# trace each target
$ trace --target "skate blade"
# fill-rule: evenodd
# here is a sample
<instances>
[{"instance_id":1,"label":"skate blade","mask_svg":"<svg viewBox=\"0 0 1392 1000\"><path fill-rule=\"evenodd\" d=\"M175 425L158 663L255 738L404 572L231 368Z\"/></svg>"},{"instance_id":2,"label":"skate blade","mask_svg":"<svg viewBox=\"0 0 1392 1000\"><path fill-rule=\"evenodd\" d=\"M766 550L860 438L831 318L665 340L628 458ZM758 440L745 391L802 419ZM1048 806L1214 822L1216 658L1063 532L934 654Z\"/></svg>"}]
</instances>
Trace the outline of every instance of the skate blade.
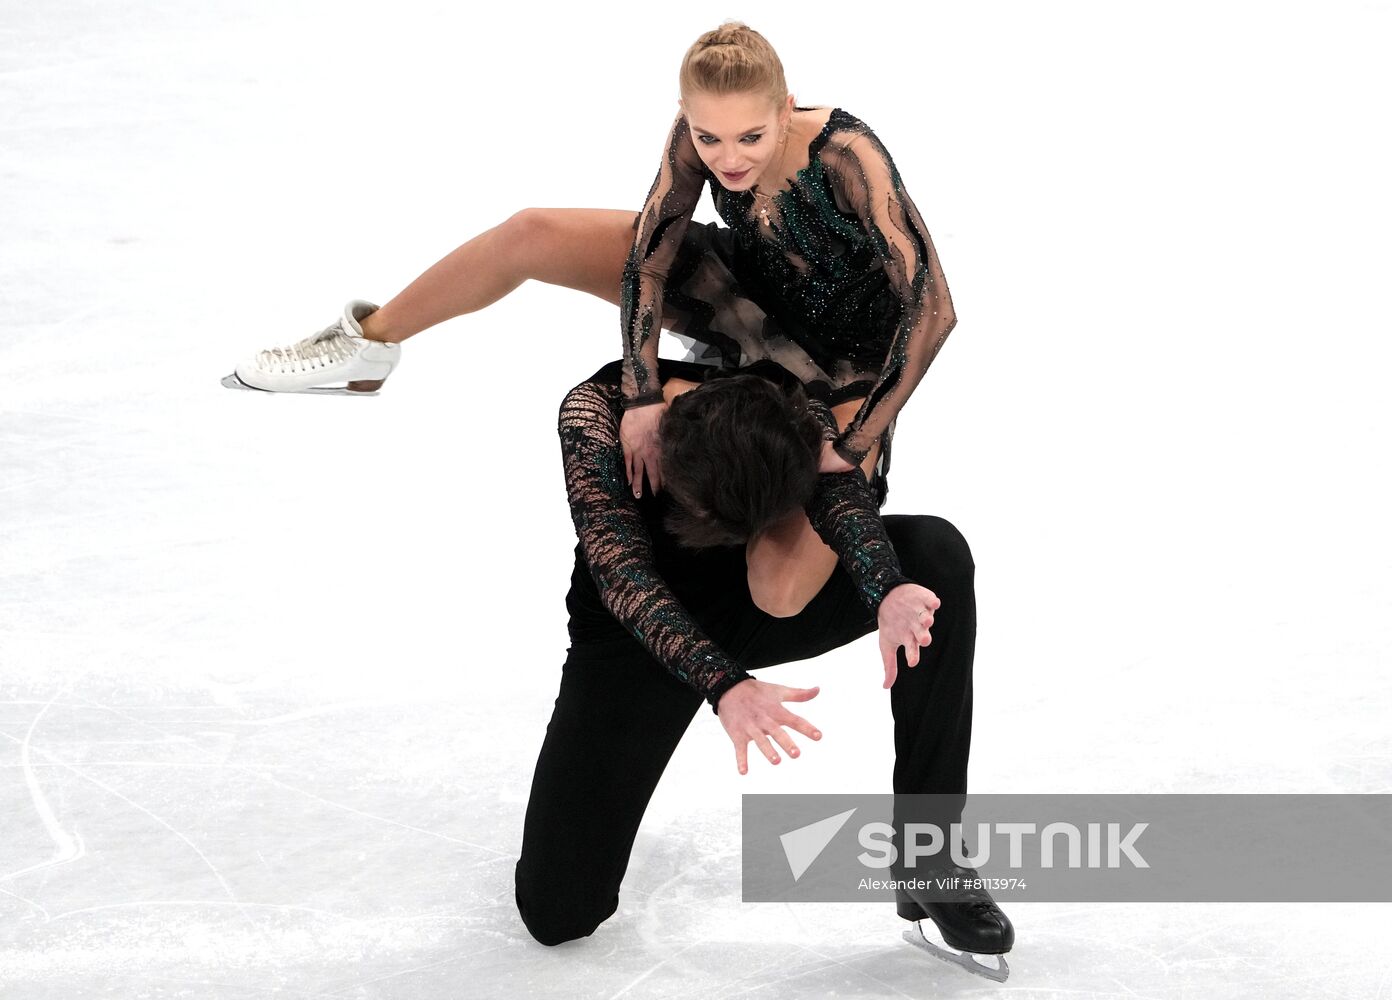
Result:
<instances>
[{"instance_id":1,"label":"skate blade","mask_svg":"<svg viewBox=\"0 0 1392 1000\"><path fill-rule=\"evenodd\" d=\"M902 935L906 941L950 963L958 966L969 972L997 982L1005 982L1010 971L1004 955L993 955L984 957L997 959L999 967L990 966L979 960L975 953L954 951L939 945L924 936L920 923L916 921L913 928L904 930Z\"/></svg>"},{"instance_id":2,"label":"skate blade","mask_svg":"<svg viewBox=\"0 0 1392 1000\"><path fill-rule=\"evenodd\" d=\"M234 372L221 379L221 384L228 388L259 392L288 394L293 393L302 393L355 396L375 396L379 395L376 388L369 390L351 390L345 386L337 387L312 387L296 390L267 390L244 382ZM373 383L354 383L369 385ZM375 384L380 387L380 381Z\"/></svg>"}]
</instances>

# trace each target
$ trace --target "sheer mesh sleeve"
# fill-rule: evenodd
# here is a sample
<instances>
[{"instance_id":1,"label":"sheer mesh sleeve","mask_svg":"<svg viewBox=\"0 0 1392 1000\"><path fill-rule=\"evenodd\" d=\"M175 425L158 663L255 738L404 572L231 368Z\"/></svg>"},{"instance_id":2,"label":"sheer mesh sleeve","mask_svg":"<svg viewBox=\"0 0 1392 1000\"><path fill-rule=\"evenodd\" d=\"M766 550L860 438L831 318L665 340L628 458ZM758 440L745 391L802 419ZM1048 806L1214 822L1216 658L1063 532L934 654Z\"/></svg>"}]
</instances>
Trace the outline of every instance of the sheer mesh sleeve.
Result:
<instances>
[{"instance_id":1,"label":"sheer mesh sleeve","mask_svg":"<svg viewBox=\"0 0 1392 1000\"><path fill-rule=\"evenodd\" d=\"M902 304L899 320L880 378L840 437L835 449L845 460L858 465L878 436L887 428L916 387L957 321L946 280L926 226L904 186L890 155L875 134L867 129L823 156L845 199L858 215Z\"/></svg>"},{"instance_id":2,"label":"sheer mesh sleeve","mask_svg":"<svg viewBox=\"0 0 1392 1000\"><path fill-rule=\"evenodd\" d=\"M707 170L692 144L685 116L679 114L671 129L664 157L639 218L637 231L623 271L620 292L620 315L623 338L622 388L625 404L657 402L662 398L657 372L658 342L662 327L665 282L704 186Z\"/></svg>"},{"instance_id":3,"label":"sheer mesh sleeve","mask_svg":"<svg viewBox=\"0 0 1392 1000\"><path fill-rule=\"evenodd\" d=\"M558 424L570 510L582 550L604 605L672 674L702 695L716 713L721 694L751 676L709 639L676 598L655 568L651 535L626 484L618 432L619 387L591 380L574 387L566 396L560 409Z\"/></svg>"},{"instance_id":4,"label":"sheer mesh sleeve","mask_svg":"<svg viewBox=\"0 0 1392 1000\"><path fill-rule=\"evenodd\" d=\"M854 583L863 602L876 614L885 594L900 584L914 582L905 575L876 507L869 486L861 470L857 468L843 473L824 473L819 476L812 496L805 506L809 521L819 536L834 551ZM834 416L824 402L814 400L808 405L821 419L829 439L837 430Z\"/></svg>"}]
</instances>

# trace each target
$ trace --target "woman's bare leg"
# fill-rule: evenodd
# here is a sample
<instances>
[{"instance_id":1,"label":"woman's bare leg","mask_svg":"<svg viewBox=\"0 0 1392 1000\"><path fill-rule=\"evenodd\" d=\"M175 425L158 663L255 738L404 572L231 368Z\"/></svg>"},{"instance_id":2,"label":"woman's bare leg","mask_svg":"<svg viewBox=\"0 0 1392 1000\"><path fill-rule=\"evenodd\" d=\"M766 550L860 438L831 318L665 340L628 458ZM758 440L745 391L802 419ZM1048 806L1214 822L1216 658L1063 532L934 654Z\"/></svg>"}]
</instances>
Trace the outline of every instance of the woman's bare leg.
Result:
<instances>
[{"instance_id":1,"label":"woman's bare leg","mask_svg":"<svg viewBox=\"0 0 1392 1000\"><path fill-rule=\"evenodd\" d=\"M454 317L482 309L508 294L524 281L534 279L587 292L618 305L623 267L635 237L635 211L567 208L527 208L473 238L430 267L401 292L361 322L366 338L386 342L401 342L419 332Z\"/></svg>"}]
</instances>

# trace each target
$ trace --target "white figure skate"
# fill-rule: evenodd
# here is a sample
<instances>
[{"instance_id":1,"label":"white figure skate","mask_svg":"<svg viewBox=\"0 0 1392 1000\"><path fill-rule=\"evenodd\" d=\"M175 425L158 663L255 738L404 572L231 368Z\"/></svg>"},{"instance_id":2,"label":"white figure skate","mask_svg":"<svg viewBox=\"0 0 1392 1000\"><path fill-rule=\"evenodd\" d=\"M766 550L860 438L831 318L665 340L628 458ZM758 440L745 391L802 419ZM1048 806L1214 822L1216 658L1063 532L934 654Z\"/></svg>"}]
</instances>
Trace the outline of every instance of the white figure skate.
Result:
<instances>
[{"instance_id":1,"label":"white figure skate","mask_svg":"<svg viewBox=\"0 0 1392 1000\"><path fill-rule=\"evenodd\" d=\"M351 300L345 306L341 317L325 329L290 346L265 349L238 364L234 372L221 379L222 385L234 389L350 395L375 395L400 360L400 344L374 341L365 338L359 321L377 310L378 306L364 300Z\"/></svg>"}]
</instances>

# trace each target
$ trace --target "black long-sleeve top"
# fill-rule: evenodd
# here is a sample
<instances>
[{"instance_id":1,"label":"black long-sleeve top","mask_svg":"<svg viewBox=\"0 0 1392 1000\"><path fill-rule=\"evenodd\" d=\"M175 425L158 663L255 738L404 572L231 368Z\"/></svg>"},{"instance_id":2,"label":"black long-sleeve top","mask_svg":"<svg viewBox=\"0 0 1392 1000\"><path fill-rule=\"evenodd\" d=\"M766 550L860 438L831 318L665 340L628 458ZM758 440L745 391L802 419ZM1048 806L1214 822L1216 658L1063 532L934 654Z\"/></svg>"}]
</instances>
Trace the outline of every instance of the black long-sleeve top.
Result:
<instances>
[{"instance_id":1,"label":"black long-sleeve top","mask_svg":"<svg viewBox=\"0 0 1392 1000\"><path fill-rule=\"evenodd\" d=\"M656 569L652 537L626 478L619 434L622 395L620 363L615 361L569 391L561 405L558 424L568 501L581 549L604 606L669 672L701 694L715 711L723 692L751 676L709 638L680 603ZM872 613L890 589L911 580L904 576L863 474L859 469L821 475L806 509L811 525L837 555ZM808 400L832 440L838 430L832 413L821 399ZM661 365L698 382L705 367L662 360Z\"/></svg>"}]
</instances>

